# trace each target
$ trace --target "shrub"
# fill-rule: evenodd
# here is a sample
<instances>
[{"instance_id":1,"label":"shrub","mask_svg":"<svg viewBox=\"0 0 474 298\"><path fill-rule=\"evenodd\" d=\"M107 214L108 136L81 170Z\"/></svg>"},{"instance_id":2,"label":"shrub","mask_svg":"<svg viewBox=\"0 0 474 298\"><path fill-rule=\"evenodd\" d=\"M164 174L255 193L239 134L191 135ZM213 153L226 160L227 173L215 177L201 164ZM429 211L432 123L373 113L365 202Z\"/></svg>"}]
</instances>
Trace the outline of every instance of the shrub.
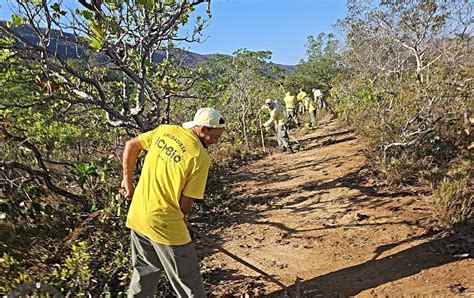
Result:
<instances>
[{"instance_id":1,"label":"shrub","mask_svg":"<svg viewBox=\"0 0 474 298\"><path fill-rule=\"evenodd\" d=\"M462 179L444 178L437 189L435 191L433 198L436 210L436 214L440 223L447 226L451 226L469 219L473 214L474 197L472 193L469 189L469 179L465 177Z\"/></svg>"}]
</instances>

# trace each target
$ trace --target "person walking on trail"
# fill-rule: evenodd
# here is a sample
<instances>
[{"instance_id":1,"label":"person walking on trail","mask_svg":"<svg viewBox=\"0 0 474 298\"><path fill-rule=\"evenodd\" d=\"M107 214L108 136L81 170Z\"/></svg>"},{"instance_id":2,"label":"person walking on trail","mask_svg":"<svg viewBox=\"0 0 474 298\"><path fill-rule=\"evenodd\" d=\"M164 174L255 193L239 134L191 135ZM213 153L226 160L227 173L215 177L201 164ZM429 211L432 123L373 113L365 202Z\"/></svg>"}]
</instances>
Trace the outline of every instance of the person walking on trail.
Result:
<instances>
[{"instance_id":1,"label":"person walking on trail","mask_svg":"<svg viewBox=\"0 0 474 298\"><path fill-rule=\"evenodd\" d=\"M320 90L318 89L313 89L313 94L316 102L319 102L320 107L323 109L331 115L331 119L334 119L336 116L335 112L332 110L327 101ZM332 85L327 93L328 97L332 99L333 99L334 102L337 96L337 95L336 91Z\"/></svg>"},{"instance_id":2,"label":"person walking on trail","mask_svg":"<svg viewBox=\"0 0 474 298\"><path fill-rule=\"evenodd\" d=\"M265 104L260 111L264 108L267 108L270 112L270 119L263 124L264 128L269 128L273 124L275 128L276 132L276 136L279 147L287 153L289 154L293 153L293 152L289 144L289 138L287 128L287 119L285 115L283 106L278 102L270 99L266 99Z\"/></svg>"},{"instance_id":3,"label":"person walking on trail","mask_svg":"<svg viewBox=\"0 0 474 298\"><path fill-rule=\"evenodd\" d=\"M305 112L305 107L302 101L298 100L297 101L297 111L298 117L302 116Z\"/></svg>"},{"instance_id":4,"label":"person walking on trail","mask_svg":"<svg viewBox=\"0 0 474 298\"><path fill-rule=\"evenodd\" d=\"M165 273L178 297L206 297L199 266L199 262L187 228L185 219L192 206L194 200L203 198L210 164L210 159L206 149L209 145L217 143L224 131L225 122L220 112L211 108L202 108L197 111L193 121L177 125L161 125L153 130L139 135L127 141L123 155L123 178L120 192L127 198L132 199L128 214L126 226L131 229L131 240L133 273L127 297L153 297L157 288L161 271ZM147 152L138 184L134 191L132 174L139 154L143 149Z\"/></svg>"},{"instance_id":5,"label":"person walking on trail","mask_svg":"<svg viewBox=\"0 0 474 298\"><path fill-rule=\"evenodd\" d=\"M304 104L306 109L309 112L311 120L310 126L314 128L317 126L316 113L316 106L312 100L308 97L306 96L303 100L303 104Z\"/></svg>"},{"instance_id":6,"label":"person walking on trail","mask_svg":"<svg viewBox=\"0 0 474 298\"><path fill-rule=\"evenodd\" d=\"M314 88L312 89L314 100L314 102L318 104L321 109L328 110L328 106L326 101L324 98L322 93L320 89L316 89Z\"/></svg>"},{"instance_id":7,"label":"person walking on trail","mask_svg":"<svg viewBox=\"0 0 474 298\"><path fill-rule=\"evenodd\" d=\"M299 90L299 93L297 95L297 101L299 102L303 102L303 100L306 96L307 98L307 93L304 91L303 90L301 87Z\"/></svg>"},{"instance_id":8,"label":"person walking on trail","mask_svg":"<svg viewBox=\"0 0 474 298\"><path fill-rule=\"evenodd\" d=\"M297 100L302 101L303 104L306 110L309 112L311 119L310 127L315 127L317 126L316 117L316 106L313 101L309 98L306 92L301 89L297 95Z\"/></svg>"},{"instance_id":9,"label":"person walking on trail","mask_svg":"<svg viewBox=\"0 0 474 298\"><path fill-rule=\"evenodd\" d=\"M299 127L299 121L298 116L296 112L297 102L296 104L295 96L291 95L290 92L286 92L284 99L284 100L288 122L288 129L290 129L290 126L292 122L297 126L295 127Z\"/></svg>"},{"instance_id":10,"label":"person walking on trail","mask_svg":"<svg viewBox=\"0 0 474 298\"><path fill-rule=\"evenodd\" d=\"M306 110L307 112L306 104L305 106L304 99L307 95L307 93L305 92L300 88L296 98L296 100L298 104L298 111L300 115L303 115Z\"/></svg>"}]
</instances>

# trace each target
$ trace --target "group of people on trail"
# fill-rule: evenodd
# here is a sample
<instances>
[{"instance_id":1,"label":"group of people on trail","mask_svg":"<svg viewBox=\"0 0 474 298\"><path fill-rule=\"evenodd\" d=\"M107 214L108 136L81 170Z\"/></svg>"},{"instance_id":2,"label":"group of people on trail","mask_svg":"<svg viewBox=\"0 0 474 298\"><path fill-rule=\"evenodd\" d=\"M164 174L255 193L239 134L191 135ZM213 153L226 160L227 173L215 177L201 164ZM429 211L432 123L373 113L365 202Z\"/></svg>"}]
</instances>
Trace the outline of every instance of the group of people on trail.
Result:
<instances>
[{"instance_id":1,"label":"group of people on trail","mask_svg":"<svg viewBox=\"0 0 474 298\"><path fill-rule=\"evenodd\" d=\"M123 154L123 177L120 188L120 193L131 201L126 223L130 231L133 272L128 292L128 297L153 297L157 289L161 273L164 272L178 297L206 297L195 248L192 243L186 220L187 215L192 207L194 200L203 199L210 163L210 159L207 150L208 146L218 143L225 129L225 121L220 112L211 108L201 108L196 113L193 121L186 122L181 125L161 125L150 131L140 134L126 142ZM284 96L285 108L276 100L266 99L264 107L270 111L270 119L262 125L266 127L275 126L279 146L289 153L293 152L289 144L288 133L290 123L300 126L297 112L298 102L302 101L306 110L310 112L312 125L317 124L314 104L301 89L296 98L289 93ZM147 151L138 183L135 189L133 183L133 172L140 154L143 150Z\"/></svg>"},{"instance_id":2,"label":"group of people on trail","mask_svg":"<svg viewBox=\"0 0 474 298\"><path fill-rule=\"evenodd\" d=\"M270 99L265 99L265 104L259 111L259 113L266 108L270 113L270 119L263 124L264 127L268 129L273 123L275 129L277 141L280 149L289 154L294 153L289 143L289 131L294 123L294 127L299 127L301 123L299 119L300 115L307 111L310 116L310 123L308 126L315 129L317 125L316 117L317 103L324 107L321 103L325 102L319 89L312 89L314 100L310 98L306 92L300 89L296 97L289 92L286 92L283 100L285 107L282 106L278 101Z\"/></svg>"}]
</instances>

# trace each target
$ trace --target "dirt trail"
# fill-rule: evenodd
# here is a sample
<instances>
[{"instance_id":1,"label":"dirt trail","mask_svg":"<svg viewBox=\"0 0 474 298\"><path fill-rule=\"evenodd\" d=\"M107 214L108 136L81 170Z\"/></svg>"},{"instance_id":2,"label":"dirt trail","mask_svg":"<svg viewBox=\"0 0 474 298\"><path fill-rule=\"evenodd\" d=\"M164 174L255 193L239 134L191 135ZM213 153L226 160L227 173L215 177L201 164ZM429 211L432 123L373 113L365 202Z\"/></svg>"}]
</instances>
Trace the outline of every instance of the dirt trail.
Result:
<instances>
[{"instance_id":1,"label":"dirt trail","mask_svg":"<svg viewBox=\"0 0 474 298\"><path fill-rule=\"evenodd\" d=\"M371 296L441 296L474 295L474 273L472 222L458 233L449 233L427 228L431 213L430 200L413 191L384 191L369 174L361 146L352 132L338 127L336 122L329 122L313 132L298 139L302 149L293 155L275 154L246 165L230 174L232 195L237 204L242 206L241 212L229 220L235 224L214 233L224 247L267 272L276 276L288 286L292 286L298 276L306 297ZM211 293L220 296L244 292L256 295L280 296L279 288L261 278L253 271L231 260L221 253L213 252L204 257L204 265L212 271ZM467 257L466 250L472 254Z\"/></svg>"}]
</instances>

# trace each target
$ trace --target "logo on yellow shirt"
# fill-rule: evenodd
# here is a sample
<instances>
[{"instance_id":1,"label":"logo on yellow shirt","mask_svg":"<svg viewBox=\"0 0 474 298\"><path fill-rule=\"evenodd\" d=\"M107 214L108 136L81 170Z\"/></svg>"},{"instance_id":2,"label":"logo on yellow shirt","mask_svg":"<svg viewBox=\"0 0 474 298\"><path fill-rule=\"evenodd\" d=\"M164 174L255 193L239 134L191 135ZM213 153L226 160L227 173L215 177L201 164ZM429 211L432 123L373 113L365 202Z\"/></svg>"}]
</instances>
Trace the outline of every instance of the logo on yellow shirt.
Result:
<instances>
[{"instance_id":1,"label":"logo on yellow shirt","mask_svg":"<svg viewBox=\"0 0 474 298\"><path fill-rule=\"evenodd\" d=\"M177 154L177 151L173 146L166 142L164 138L163 137L159 137L156 142L155 145L156 143L157 148L161 149L165 154L167 156L172 159L175 163L179 163L183 158L182 156Z\"/></svg>"}]
</instances>

